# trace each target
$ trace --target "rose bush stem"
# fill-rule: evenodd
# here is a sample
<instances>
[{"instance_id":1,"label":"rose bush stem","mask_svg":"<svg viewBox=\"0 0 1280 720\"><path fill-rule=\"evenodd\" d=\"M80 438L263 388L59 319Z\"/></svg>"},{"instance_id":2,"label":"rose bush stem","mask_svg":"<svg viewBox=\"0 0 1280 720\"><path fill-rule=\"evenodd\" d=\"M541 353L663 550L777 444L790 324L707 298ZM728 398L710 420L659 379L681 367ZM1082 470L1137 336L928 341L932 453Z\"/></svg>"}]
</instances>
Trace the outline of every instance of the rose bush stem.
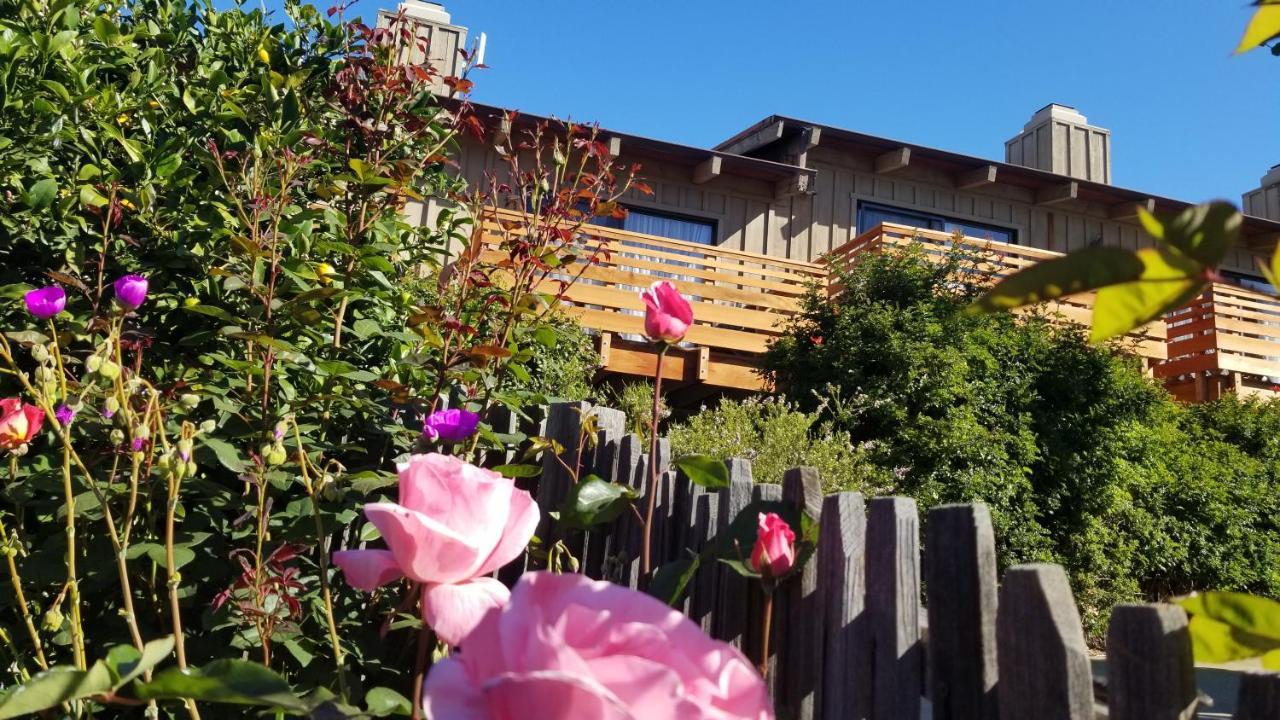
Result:
<instances>
[{"instance_id":1,"label":"rose bush stem","mask_svg":"<svg viewBox=\"0 0 1280 720\"><path fill-rule=\"evenodd\" d=\"M412 720L422 720L423 700L423 688L429 664L430 651L434 645L435 637L429 627L424 623L419 633L415 665L415 670L413 682L413 707ZM420 589L415 586L413 590L421 596Z\"/></svg>"},{"instance_id":2,"label":"rose bush stem","mask_svg":"<svg viewBox=\"0 0 1280 720\"><path fill-rule=\"evenodd\" d=\"M758 669L762 678L767 679L770 649L770 642L773 608L773 593L768 589L762 587L764 598L762 614L762 633L761 654Z\"/></svg>"},{"instance_id":3,"label":"rose bush stem","mask_svg":"<svg viewBox=\"0 0 1280 720\"><path fill-rule=\"evenodd\" d=\"M0 518L0 537L3 537L5 554L11 583L13 587L17 604L35 650L37 663L42 670L48 669L48 665L40 638L25 598L20 573L15 559L17 548L9 544L9 533ZM16 480L16 471L17 457L10 455L10 483Z\"/></svg>"},{"instance_id":4,"label":"rose bush stem","mask_svg":"<svg viewBox=\"0 0 1280 720\"><path fill-rule=\"evenodd\" d=\"M643 587L647 587L652 567L651 562L651 535L661 474L658 468L658 457L659 439L658 430L660 414L663 364L668 347L663 343L658 351L650 429L649 477L647 507L643 528L641 555L641 582Z\"/></svg>"}]
</instances>

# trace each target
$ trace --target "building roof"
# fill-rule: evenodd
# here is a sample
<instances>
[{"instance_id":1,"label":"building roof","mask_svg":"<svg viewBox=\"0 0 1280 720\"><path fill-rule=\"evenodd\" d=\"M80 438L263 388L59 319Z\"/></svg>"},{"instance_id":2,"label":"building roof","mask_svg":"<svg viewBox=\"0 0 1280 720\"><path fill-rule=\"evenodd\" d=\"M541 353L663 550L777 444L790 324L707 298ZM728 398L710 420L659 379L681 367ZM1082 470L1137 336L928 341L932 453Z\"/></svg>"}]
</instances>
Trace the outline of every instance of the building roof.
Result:
<instances>
[{"instance_id":1,"label":"building roof","mask_svg":"<svg viewBox=\"0 0 1280 720\"><path fill-rule=\"evenodd\" d=\"M788 141L813 128L820 129L821 146L847 149L866 154L881 154L905 148L910 150L911 162L925 164L957 175L987 167L995 167L996 182L1038 190L1050 190L1071 183L1077 183L1077 200L1115 206L1153 201L1156 211L1169 213L1178 211L1194 204L1189 202L1107 184L1084 180L1028 167L962 154L781 115L771 115L717 145L716 150L749 154L758 153L773 144ZM1280 237L1280 222L1246 214L1242 230L1246 246L1273 246Z\"/></svg>"},{"instance_id":2,"label":"building roof","mask_svg":"<svg viewBox=\"0 0 1280 720\"><path fill-rule=\"evenodd\" d=\"M620 143L621 153L628 157L650 158L656 161L681 166L695 167L714 158L719 158L719 173L771 182L785 181L802 176L814 176L815 170L745 155L663 141L609 129L601 128L601 139L615 139ZM472 102L470 106L475 114L489 127L496 127L508 111L504 108ZM556 121L559 119L520 113L511 132L532 128L536 123L547 120ZM446 100L447 104L459 105L458 101Z\"/></svg>"}]
</instances>

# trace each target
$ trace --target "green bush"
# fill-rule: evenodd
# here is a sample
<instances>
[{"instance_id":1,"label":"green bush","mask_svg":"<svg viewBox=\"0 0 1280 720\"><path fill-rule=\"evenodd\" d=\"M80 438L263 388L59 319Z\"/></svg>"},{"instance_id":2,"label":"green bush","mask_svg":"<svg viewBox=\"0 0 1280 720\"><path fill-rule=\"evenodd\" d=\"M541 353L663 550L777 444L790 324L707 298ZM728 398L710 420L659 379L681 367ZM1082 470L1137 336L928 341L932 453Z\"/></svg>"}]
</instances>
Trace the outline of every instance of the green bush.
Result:
<instances>
[{"instance_id":1,"label":"green bush","mask_svg":"<svg viewBox=\"0 0 1280 720\"><path fill-rule=\"evenodd\" d=\"M765 363L774 380L807 411L859 443L869 466L893 480L893 491L915 497L924 509L941 503L980 500L991 508L1001 564L1054 560L1067 566L1089 630L1097 639L1112 603L1211 588L1280 593L1276 492L1280 487L1280 411L1277 406L1231 399L1200 407L1181 407L1119 347L1088 345L1080 328L1056 325L1047 317L970 314L965 309L979 291L971 257L956 249L944 262L933 263L914 245L903 252L871 256L845 274L846 291L834 300L813 294L787 334L770 349Z\"/></svg>"},{"instance_id":2,"label":"green bush","mask_svg":"<svg viewBox=\"0 0 1280 720\"><path fill-rule=\"evenodd\" d=\"M803 412L784 400L753 398L742 401L724 400L716 407L704 410L670 427L669 434L674 455L700 453L719 458L744 458L752 461L753 478L758 482L779 483L786 469L808 465L818 469L828 492L847 490L860 491L870 496L883 492L889 485L888 476L867 462L864 452L852 443L847 433L831 429L828 423L819 423L817 412Z\"/></svg>"}]
</instances>

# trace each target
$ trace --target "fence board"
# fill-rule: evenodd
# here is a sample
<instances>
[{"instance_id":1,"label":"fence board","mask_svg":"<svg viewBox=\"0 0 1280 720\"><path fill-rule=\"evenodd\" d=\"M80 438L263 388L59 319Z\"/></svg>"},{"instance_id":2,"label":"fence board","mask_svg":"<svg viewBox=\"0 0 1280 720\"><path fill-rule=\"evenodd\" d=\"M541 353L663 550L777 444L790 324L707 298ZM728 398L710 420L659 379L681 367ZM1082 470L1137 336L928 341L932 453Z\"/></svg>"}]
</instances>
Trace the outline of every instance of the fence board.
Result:
<instances>
[{"instance_id":1,"label":"fence board","mask_svg":"<svg viewBox=\"0 0 1280 720\"><path fill-rule=\"evenodd\" d=\"M860 493L842 492L824 499L817 557L818 587L822 594L824 649L822 680L817 716L830 719L868 720L871 712L871 690L869 681L872 670L872 649L865 610L865 549L866 517L863 497Z\"/></svg>"},{"instance_id":2,"label":"fence board","mask_svg":"<svg viewBox=\"0 0 1280 720\"><path fill-rule=\"evenodd\" d=\"M942 505L929 511L924 552L924 569L929 598L927 603L929 636L927 644L929 696L934 720L995 720L998 716L996 692L997 668L996 648L997 576L994 536L987 507L981 504Z\"/></svg>"},{"instance_id":3,"label":"fence board","mask_svg":"<svg viewBox=\"0 0 1280 720\"><path fill-rule=\"evenodd\" d=\"M626 416L622 411L598 406L592 409L597 418L597 433L596 444L585 472L590 472L605 480L612 481L618 476L618 464L619 444L626 431ZM605 579L605 562L613 551L614 538L617 521L615 523L595 529L589 534L583 551L582 562L583 572L594 579Z\"/></svg>"},{"instance_id":4,"label":"fence board","mask_svg":"<svg viewBox=\"0 0 1280 720\"><path fill-rule=\"evenodd\" d=\"M1251 672L1242 675L1239 691L1237 709L1234 716L1235 720L1273 720L1280 717L1280 674L1269 672Z\"/></svg>"},{"instance_id":5,"label":"fence board","mask_svg":"<svg viewBox=\"0 0 1280 720\"><path fill-rule=\"evenodd\" d=\"M640 524L632 513L624 513L615 524L613 537L610 543L611 558L607 561L610 565L610 579L617 584L632 588L638 587L641 534ZM617 482L630 485L643 497L647 478L644 459L645 453L644 444L640 437L633 433L623 437L619 442Z\"/></svg>"},{"instance_id":6,"label":"fence board","mask_svg":"<svg viewBox=\"0 0 1280 720\"><path fill-rule=\"evenodd\" d=\"M777 708L777 717L781 720L813 720L819 693L819 681L823 676L823 609L818 587L818 568L816 560L812 559L803 566L799 575L790 579L777 589L775 607L775 622L784 626L782 635L780 681L783 689ZM815 521L820 521L823 507L822 482L817 469L809 467L790 468L784 475L782 489L784 501L794 505ZM798 535L802 528L793 528Z\"/></svg>"},{"instance_id":7,"label":"fence board","mask_svg":"<svg viewBox=\"0 0 1280 720\"><path fill-rule=\"evenodd\" d=\"M997 626L999 673L998 689L1000 718L1004 720L1090 720L1094 717L1092 682L1088 653L1078 612L1073 599L1065 571L1058 565L1033 564L1016 566L1006 572L1000 593Z\"/></svg>"},{"instance_id":8,"label":"fence board","mask_svg":"<svg viewBox=\"0 0 1280 720\"><path fill-rule=\"evenodd\" d=\"M920 639L920 584L918 518L915 500L908 498L874 498L869 505L867 526L866 599L874 657L872 685L872 717L878 720L896 720L919 717L923 682L923 650Z\"/></svg>"},{"instance_id":9,"label":"fence board","mask_svg":"<svg viewBox=\"0 0 1280 720\"><path fill-rule=\"evenodd\" d=\"M752 589L749 583L730 567L719 565L719 585L721 594L717 601L715 637L743 649L745 630L749 625L748 602ZM738 457L727 461L730 480L730 486L719 491L719 511L717 515L716 534L727 532L729 525L751 502L753 493L752 469L750 461Z\"/></svg>"},{"instance_id":10,"label":"fence board","mask_svg":"<svg viewBox=\"0 0 1280 720\"><path fill-rule=\"evenodd\" d=\"M1146 605L1122 604L1113 609L1107 636L1107 694L1111 720L1190 720L1195 717L1198 698L1187 618L1182 608L1165 604Z\"/></svg>"}]
</instances>

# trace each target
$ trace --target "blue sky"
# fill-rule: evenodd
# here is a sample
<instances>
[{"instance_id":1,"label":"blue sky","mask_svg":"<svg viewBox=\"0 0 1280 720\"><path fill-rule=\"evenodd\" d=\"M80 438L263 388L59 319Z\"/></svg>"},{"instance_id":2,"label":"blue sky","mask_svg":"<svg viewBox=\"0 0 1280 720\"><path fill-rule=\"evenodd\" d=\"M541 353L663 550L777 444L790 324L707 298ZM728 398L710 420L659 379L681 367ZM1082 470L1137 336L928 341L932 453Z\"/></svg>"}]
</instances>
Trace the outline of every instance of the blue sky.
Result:
<instances>
[{"instance_id":1,"label":"blue sky","mask_svg":"<svg viewBox=\"0 0 1280 720\"><path fill-rule=\"evenodd\" d=\"M572 2L556 0L445 0L455 23L488 35L487 70L477 76L476 101L603 124L616 130L707 147L774 112L981 157L1003 159L1003 141L1016 133L1035 110L1052 101L1072 105L1113 134L1113 177L1115 184L1190 201L1224 197L1237 202L1280 156L1280 60L1264 50L1230 56L1251 12L1245 0L906 0L724 1ZM362 0L355 10L368 17L396 0Z\"/></svg>"}]
</instances>

